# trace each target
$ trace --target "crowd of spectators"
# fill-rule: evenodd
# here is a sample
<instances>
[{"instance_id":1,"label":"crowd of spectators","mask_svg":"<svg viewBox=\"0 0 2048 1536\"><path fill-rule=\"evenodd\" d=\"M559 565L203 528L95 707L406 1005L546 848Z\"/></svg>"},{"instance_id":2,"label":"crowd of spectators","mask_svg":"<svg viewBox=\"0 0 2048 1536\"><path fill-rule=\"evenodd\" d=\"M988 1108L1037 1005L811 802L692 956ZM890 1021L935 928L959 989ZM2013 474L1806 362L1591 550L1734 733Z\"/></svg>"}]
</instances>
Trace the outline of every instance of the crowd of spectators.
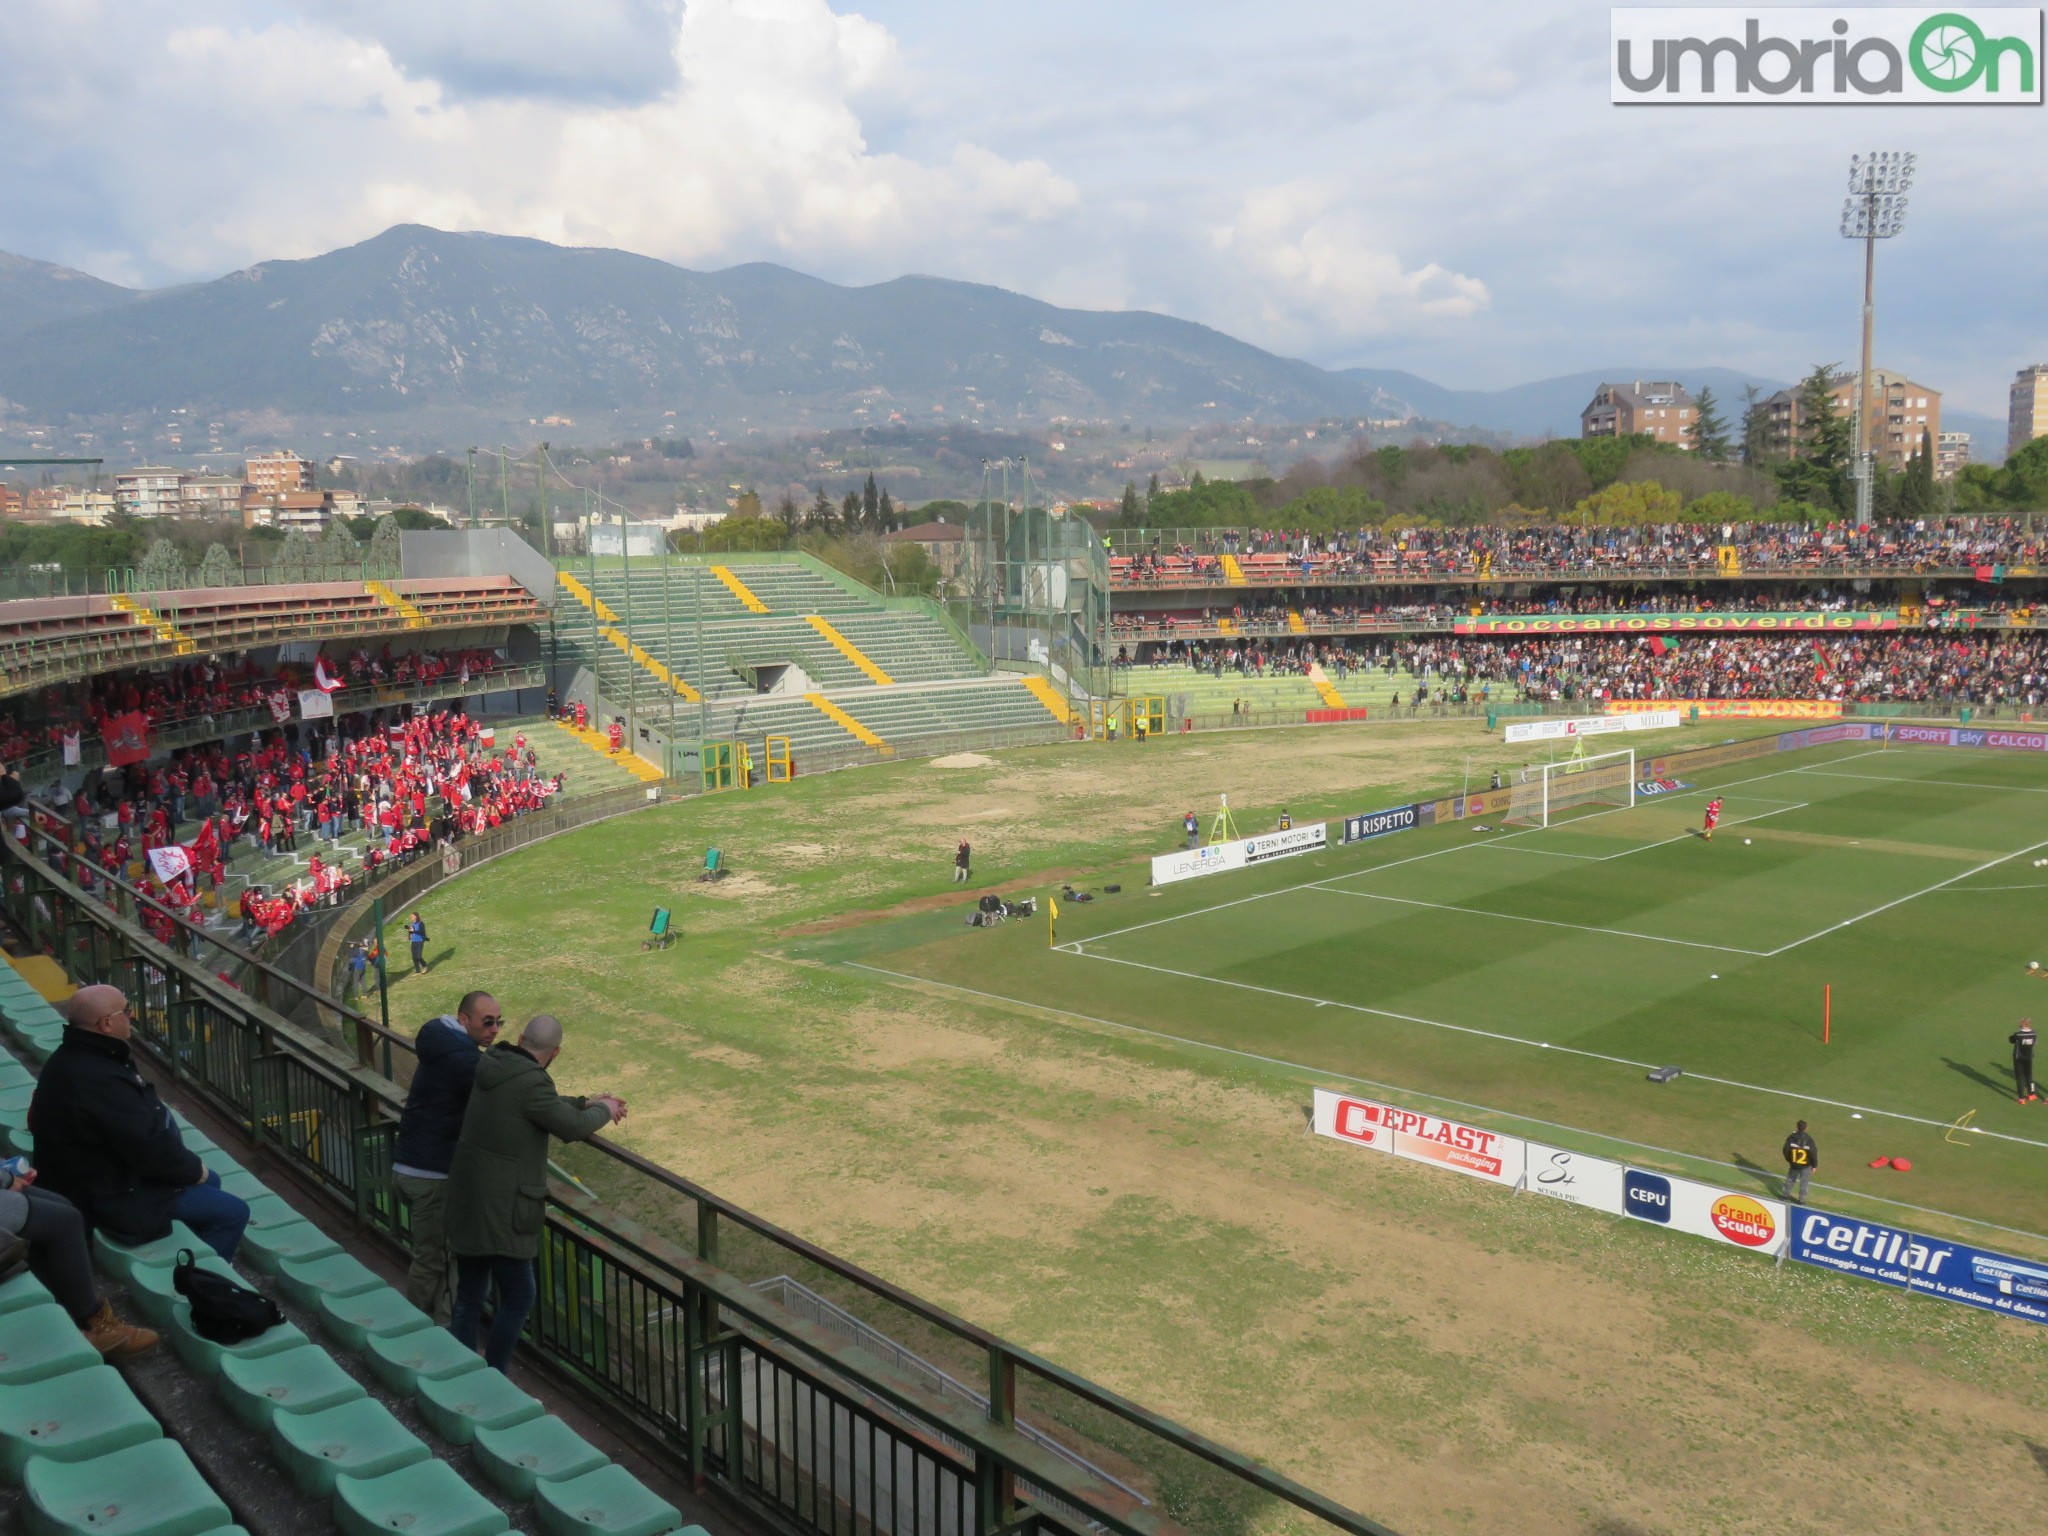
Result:
<instances>
[{"instance_id":1,"label":"crowd of spectators","mask_svg":"<svg viewBox=\"0 0 2048 1536\"><path fill-rule=\"evenodd\" d=\"M1639 527L1571 527L1366 528L1344 533L1217 530L1203 541L1211 547L1161 546L1111 558L1112 579L1119 585L1157 585L1190 581L1224 583L1221 555L1284 557L1299 567L1291 574L1298 579L1332 580L1528 574L1533 577L1571 572L1716 572L1723 547L1734 547L1744 570L1796 569L1821 571L1884 570L1905 573L2039 562L2048 551L2048 539L2011 518L1946 518L1870 524L1749 523L1737 525L1662 524Z\"/></svg>"},{"instance_id":2,"label":"crowd of spectators","mask_svg":"<svg viewBox=\"0 0 2048 1536\"><path fill-rule=\"evenodd\" d=\"M1343 643L1311 638L1285 644L1176 641L1160 648L1151 664L1189 666L1206 673L1250 678L1304 674L1315 663L1335 680L1385 681L1394 704L1461 703L1487 699L1544 701L1771 699L1866 701L1907 700L1951 705L2032 708L2048 705L2048 635L1864 631L1793 635L1486 637L1425 637Z\"/></svg>"},{"instance_id":3,"label":"crowd of spectators","mask_svg":"<svg viewBox=\"0 0 2048 1536\"><path fill-rule=\"evenodd\" d=\"M56 791L54 806L70 825L77 878L90 891L105 877L125 878L133 860L144 860L150 892L174 911L202 906L201 892L223 890L228 864L243 844L271 855L294 854L307 842L306 870L272 889L250 886L236 896L243 940L278 934L315 906L334 900L360 879L412 861L545 807L564 786L564 775L545 775L523 733L486 743L480 724L456 707L386 721L380 713L346 717L332 726L287 726L231 744L223 741L178 751L155 763L92 772L74 794ZM168 879L156 871L150 852L175 847L183 853ZM144 919L166 943L176 935L169 916L149 908ZM352 863L342 840L355 832L367 837L360 859Z\"/></svg>"},{"instance_id":4,"label":"crowd of spectators","mask_svg":"<svg viewBox=\"0 0 2048 1536\"><path fill-rule=\"evenodd\" d=\"M153 733L190 721L218 720L247 711L270 711L281 693L288 707L300 691L332 683L343 689L485 679L506 665L502 657L488 649L392 652L388 647L376 653L359 648L345 657L265 668L247 659L235 663L196 661L159 670L117 672L48 687L10 701L0 712L0 761L18 763L36 754L62 751L68 735L86 741L100 738L111 720L139 711Z\"/></svg>"}]
</instances>

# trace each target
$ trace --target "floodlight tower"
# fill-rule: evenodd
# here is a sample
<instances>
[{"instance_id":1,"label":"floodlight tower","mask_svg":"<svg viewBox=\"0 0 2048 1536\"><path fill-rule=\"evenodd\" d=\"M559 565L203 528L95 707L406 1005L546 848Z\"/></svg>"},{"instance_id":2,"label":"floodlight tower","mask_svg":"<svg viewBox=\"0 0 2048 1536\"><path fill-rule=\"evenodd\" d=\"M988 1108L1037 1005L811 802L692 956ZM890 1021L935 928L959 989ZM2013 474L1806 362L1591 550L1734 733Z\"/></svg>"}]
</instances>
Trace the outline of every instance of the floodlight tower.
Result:
<instances>
[{"instance_id":1,"label":"floodlight tower","mask_svg":"<svg viewBox=\"0 0 2048 1536\"><path fill-rule=\"evenodd\" d=\"M1911 152L1885 151L1852 156L1847 198L1843 208L1841 232L1845 238L1863 241L1865 258L1861 367L1856 392L1855 460L1851 468L1856 490L1856 516L1861 525L1871 519L1875 454L1870 421L1869 397L1874 325L1874 255L1876 241L1897 236L1902 228L1917 157Z\"/></svg>"}]
</instances>

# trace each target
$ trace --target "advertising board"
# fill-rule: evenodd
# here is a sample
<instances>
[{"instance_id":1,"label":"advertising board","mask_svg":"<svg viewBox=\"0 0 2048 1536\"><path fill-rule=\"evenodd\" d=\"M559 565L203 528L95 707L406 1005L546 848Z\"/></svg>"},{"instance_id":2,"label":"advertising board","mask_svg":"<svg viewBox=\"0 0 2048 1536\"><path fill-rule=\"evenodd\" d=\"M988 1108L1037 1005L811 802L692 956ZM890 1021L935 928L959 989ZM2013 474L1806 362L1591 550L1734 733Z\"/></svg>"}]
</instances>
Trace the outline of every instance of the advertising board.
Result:
<instances>
[{"instance_id":1,"label":"advertising board","mask_svg":"<svg viewBox=\"0 0 2048 1536\"><path fill-rule=\"evenodd\" d=\"M1676 708L1663 708L1643 712L1613 713L1599 717L1540 720L1510 724L1505 728L1504 741L1509 744L1536 741L1554 740L1637 731L1676 728L1682 724L1682 716Z\"/></svg>"},{"instance_id":2,"label":"advertising board","mask_svg":"<svg viewBox=\"0 0 2048 1536\"><path fill-rule=\"evenodd\" d=\"M1995 730L1971 727L1891 725L1887 734L1890 741L1903 744L1933 745L2003 750L2048 751L2048 732Z\"/></svg>"},{"instance_id":3,"label":"advertising board","mask_svg":"<svg viewBox=\"0 0 2048 1536\"><path fill-rule=\"evenodd\" d=\"M1695 699L1661 700L1608 700L1604 707L1611 715L1674 709L1689 717L1696 714L1700 719L1832 719L1841 716L1842 706L1838 701L1818 700L1747 699L1699 700Z\"/></svg>"},{"instance_id":4,"label":"advertising board","mask_svg":"<svg viewBox=\"0 0 2048 1536\"><path fill-rule=\"evenodd\" d=\"M2048 1322L2048 1266L1871 1222L1801 1207L1794 1215L1789 1254L1796 1261L2040 1323Z\"/></svg>"},{"instance_id":5,"label":"advertising board","mask_svg":"<svg viewBox=\"0 0 2048 1536\"><path fill-rule=\"evenodd\" d=\"M1314 1127L1317 1133L1386 1151L1397 1156L1428 1163L1496 1183L1514 1185L1521 1180L1526 1165L1523 1140L1416 1111L1317 1089L1315 1093Z\"/></svg>"},{"instance_id":6,"label":"advertising board","mask_svg":"<svg viewBox=\"0 0 2048 1536\"><path fill-rule=\"evenodd\" d=\"M1421 824L1421 807L1412 804L1345 817L1342 842L1348 844L1413 829Z\"/></svg>"},{"instance_id":7,"label":"advertising board","mask_svg":"<svg viewBox=\"0 0 2048 1536\"><path fill-rule=\"evenodd\" d=\"M1654 613L1582 616L1531 615L1510 617L1454 619L1453 634L1497 636L1587 634L1694 634L1871 631L1899 628L1897 611L1863 611L1857 612Z\"/></svg>"},{"instance_id":8,"label":"advertising board","mask_svg":"<svg viewBox=\"0 0 2048 1536\"><path fill-rule=\"evenodd\" d=\"M1623 1215L1772 1256L1784 1250L1787 1240L1788 1210L1784 1203L1720 1189L1671 1175L1653 1173L1629 1167L1623 1179Z\"/></svg>"},{"instance_id":9,"label":"advertising board","mask_svg":"<svg viewBox=\"0 0 2048 1536\"><path fill-rule=\"evenodd\" d=\"M1619 1216L1623 1214L1625 1165L1532 1141L1526 1143L1526 1188L1535 1194Z\"/></svg>"},{"instance_id":10,"label":"advertising board","mask_svg":"<svg viewBox=\"0 0 2048 1536\"><path fill-rule=\"evenodd\" d=\"M1241 868L1254 863L1311 852L1327 846L1327 825L1319 823L1243 839L1213 843L1197 848L1154 857L1151 862L1151 883L1156 886Z\"/></svg>"}]
</instances>

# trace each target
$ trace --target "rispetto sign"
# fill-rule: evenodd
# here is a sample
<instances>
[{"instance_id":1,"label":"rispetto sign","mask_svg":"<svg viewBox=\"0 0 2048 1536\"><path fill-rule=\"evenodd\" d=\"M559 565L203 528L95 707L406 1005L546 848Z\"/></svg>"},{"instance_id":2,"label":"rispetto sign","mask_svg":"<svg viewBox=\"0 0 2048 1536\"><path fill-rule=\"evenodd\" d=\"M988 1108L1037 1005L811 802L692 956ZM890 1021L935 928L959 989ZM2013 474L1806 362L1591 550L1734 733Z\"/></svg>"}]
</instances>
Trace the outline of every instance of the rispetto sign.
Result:
<instances>
[{"instance_id":1,"label":"rispetto sign","mask_svg":"<svg viewBox=\"0 0 2048 1536\"><path fill-rule=\"evenodd\" d=\"M1656 8L1611 10L1610 99L1615 104L1868 104L1965 105L2041 103L2042 10L2035 8Z\"/></svg>"}]
</instances>

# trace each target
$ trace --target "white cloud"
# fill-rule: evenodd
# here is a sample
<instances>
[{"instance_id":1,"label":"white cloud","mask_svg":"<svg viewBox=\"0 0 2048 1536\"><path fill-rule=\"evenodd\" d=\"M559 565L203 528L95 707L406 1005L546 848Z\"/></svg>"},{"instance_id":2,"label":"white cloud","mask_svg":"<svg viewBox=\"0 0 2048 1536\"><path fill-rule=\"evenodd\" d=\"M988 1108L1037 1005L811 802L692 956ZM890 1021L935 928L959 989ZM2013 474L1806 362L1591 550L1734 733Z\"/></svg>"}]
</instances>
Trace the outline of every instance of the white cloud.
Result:
<instances>
[{"instance_id":1,"label":"white cloud","mask_svg":"<svg viewBox=\"0 0 2048 1536\"><path fill-rule=\"evenodd\" d=\"M1284 350L1320 352L1394 329L1428 330L1472 318L1490 303L1485 282L1429 262L1407 267L1361 211L1340 205L1334 190L1307 181L1257 189L1244 196L1230 223L1212 232L1212 244L1243 276L1239 287L1251 305L1253 338Z\"/></svg>"}]
</instances>

